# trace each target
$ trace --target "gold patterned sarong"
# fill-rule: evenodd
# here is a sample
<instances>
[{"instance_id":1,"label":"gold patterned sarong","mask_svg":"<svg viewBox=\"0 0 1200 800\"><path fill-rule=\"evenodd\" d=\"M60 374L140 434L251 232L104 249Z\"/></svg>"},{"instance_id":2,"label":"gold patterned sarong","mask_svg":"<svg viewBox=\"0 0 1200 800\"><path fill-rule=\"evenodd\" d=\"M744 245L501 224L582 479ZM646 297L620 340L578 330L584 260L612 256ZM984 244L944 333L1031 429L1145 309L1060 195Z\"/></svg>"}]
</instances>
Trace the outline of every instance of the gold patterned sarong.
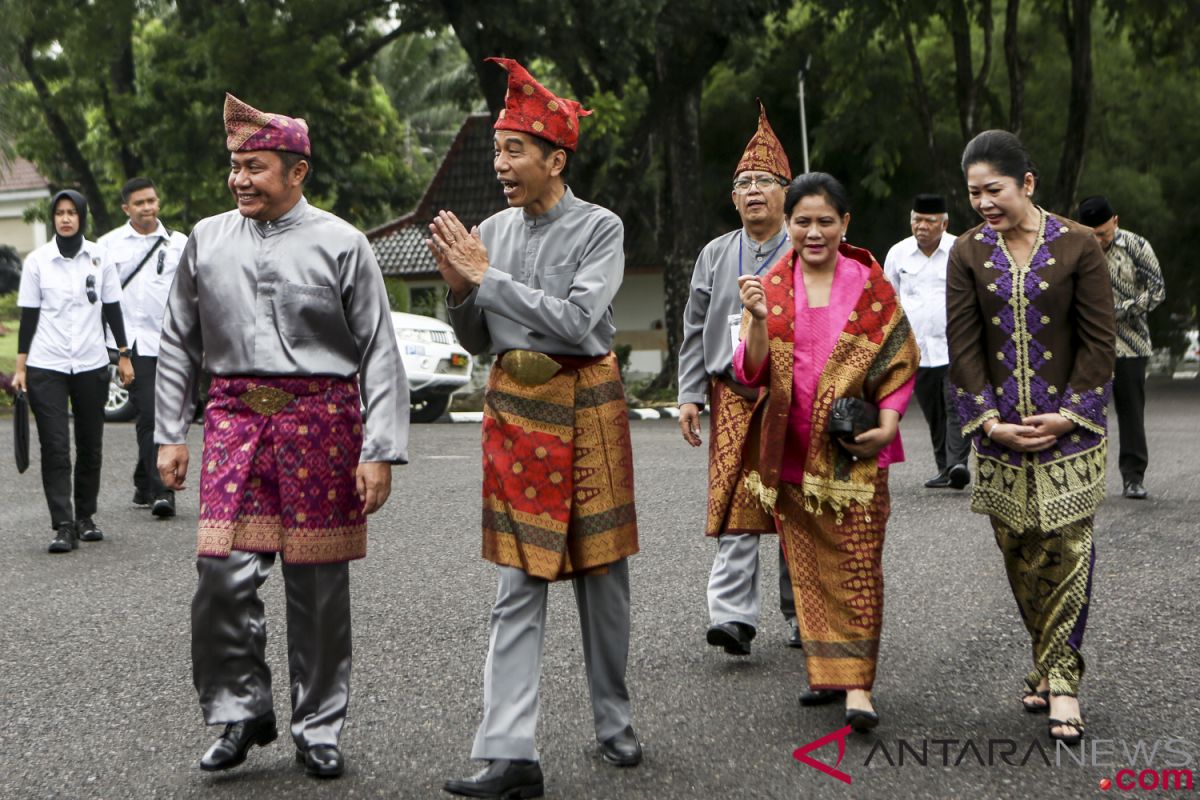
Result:
<instances>
[{"instance_id":1,"label":"gold patterned sarong","mask_svg":"<svg viewBox=\"0 0 1200 800\"><path fill-rule=\"evenodd\" d=\"M508 374L500 361L493 365L485 397L483 430L483 557L502 566L512 566L545 580L560 580L599 570L638 551L632 456L627 406L615 356L610 354L600 359L555 358L563 368L543 383L529 386Z\"/></svg>"}]
</instances>

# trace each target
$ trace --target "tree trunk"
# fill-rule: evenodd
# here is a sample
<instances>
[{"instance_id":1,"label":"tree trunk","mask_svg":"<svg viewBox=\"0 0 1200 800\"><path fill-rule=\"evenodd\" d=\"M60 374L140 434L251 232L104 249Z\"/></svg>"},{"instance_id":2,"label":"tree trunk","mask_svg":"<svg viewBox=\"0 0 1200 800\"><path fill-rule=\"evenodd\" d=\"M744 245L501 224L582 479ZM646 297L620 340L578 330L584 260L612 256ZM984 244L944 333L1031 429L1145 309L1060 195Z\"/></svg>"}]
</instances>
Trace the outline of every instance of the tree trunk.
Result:
<instances>
[{"instance_id":1,"label":"tree trunk","mask_svg":"<svg viewBox=\"0 0 1200 800\"><path fill-rule=\"evenodd\" d=\"M37 66L32 50L32 43L27 39L19 47L18 57L33 86L48 127L52 135L58 143L68 167L75 176L88 202L93 224L92 231L108 231L113 227L104 196L101 192L88 160L82 153L66 122L56 109L49 89Z\"/></svg>"},{"instance_id":2,"label":"tree trunk","mask_svg":"<svg viewBox=\"0 0 1200 800\"><path fill-rule=\"evenodd\" d=\"M1019 16L1020 0L1008 0L1006 8L1006 16L1004 40L1004 47L1008 76L1010 101L1008 130L1019 136L1023 127L1024 109L1024 77L1022 60L1019 49Z\"/></svg>"},{"instance_id":3,"label":"tree trunk","mask_svg":"<svg viewBox=\"0 0 1200 800\"><path fill-rule=\"evenodd\" d=\"M1091 29L1094 0L1063 0L1062 27L1071 61L1071 80L1066 127L1056 184L1049 203L1051 209L1066 216L1071 211L1082 172L1086 147L1086 134L1090 118L1093 89L1093 77L1091 51Z\"/></svg>"}]
</instances>

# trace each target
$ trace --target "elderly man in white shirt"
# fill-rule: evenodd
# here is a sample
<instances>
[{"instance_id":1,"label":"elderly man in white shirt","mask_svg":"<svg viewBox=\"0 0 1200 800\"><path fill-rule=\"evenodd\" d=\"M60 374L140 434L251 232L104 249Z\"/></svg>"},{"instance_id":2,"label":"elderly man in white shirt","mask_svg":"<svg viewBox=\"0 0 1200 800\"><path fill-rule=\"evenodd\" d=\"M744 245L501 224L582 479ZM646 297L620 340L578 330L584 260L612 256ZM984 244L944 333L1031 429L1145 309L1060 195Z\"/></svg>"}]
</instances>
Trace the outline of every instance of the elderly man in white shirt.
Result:
<instances>
[{"instance_id":1,"label":"elderly man in white shirt","mask_svg":"<svg viewBox=\"0 0 1200 800\"><path fill-rule=\"evenodd\" d=\"M154 394L163 317L167 298L187 239L182 233L169 231L158 218L159 200L154 183L145 177L135 177L126 182L121 191L122 209L128 217L128 222L104 235L98 241L116 267L123 290L121 304L136 377L130 388L130 399L137 413L136 430L139 456L133 477L135 488L133 504L150 507L155 517L168 518L175 516L174 493L164 487L156 467L157 449L154 443L155 411Z\"/></svg>"},{"instance_id":2,"label":"elderly man in white shirt","mask_svg":"<svg viewBox=\"0 0 1200 800\"><path fill-rule=\"evenodd\" d=\"M964 488L971 482L968 461L971 443L961 435L960 423L949 396L948 370L949 356L946 335L946 280L949 257L955 238L947 233L948 215L944 197L933 194L919 194L914 199L910 216L912 235L894 245L885 257L884 272L895 288L916 336L921 355L914 393L929 426L938 473L924 484L926 488Z\"/></svg>"}]
</instances>

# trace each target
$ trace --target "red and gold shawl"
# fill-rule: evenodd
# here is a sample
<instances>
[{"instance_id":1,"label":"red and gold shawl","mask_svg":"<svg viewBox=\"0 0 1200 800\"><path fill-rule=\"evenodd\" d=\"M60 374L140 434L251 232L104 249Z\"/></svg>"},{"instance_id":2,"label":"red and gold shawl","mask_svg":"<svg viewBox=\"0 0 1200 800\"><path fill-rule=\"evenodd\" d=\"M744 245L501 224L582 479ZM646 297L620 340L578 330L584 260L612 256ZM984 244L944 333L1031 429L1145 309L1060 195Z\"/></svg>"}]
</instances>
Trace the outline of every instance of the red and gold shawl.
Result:
<instances>
[{"instance_id":1,"label":"red and gold shawl","mask_svg":"<svg viewBox=\"0 0 1200 800\"><path fill-rule=\"evenodd\" d=\"M824 503L840 518L852 502L869 509L874 498L878 458L852 460L846 451L836 446L826 431L833 401L842 396L857 396L877 403L904 385L913 376L920 361L914 335L892 287L871 252L843 243L838 252L869 267L860 295L822 371L811 414L812 434L801 488L807 508L817 514ZM795 306L794 282L797 255L794 251L782 259L764 276L769 344L769 378L767 400L757 409L755 423L761 426L757 452L746 454L751 465L744 483L766 509L776 511L793 387ZM749 312L745 312L743 331L749 324Z\"/></svg>"},{"instance_id":2,"label":"red and gold shawl","mask_svg":"<svg viewBox=\"0 0 1200 800\"><path fill-rule=\"evenodd\" d=\"M486 392L483 427L483 557L547 580L562 580L602 568L638 551L632 455L627 405L615 355L610 354L578 368L566 366L543 383L529 386L506 372L499 359L492 367Z\"/></svg>"}]
</instances>

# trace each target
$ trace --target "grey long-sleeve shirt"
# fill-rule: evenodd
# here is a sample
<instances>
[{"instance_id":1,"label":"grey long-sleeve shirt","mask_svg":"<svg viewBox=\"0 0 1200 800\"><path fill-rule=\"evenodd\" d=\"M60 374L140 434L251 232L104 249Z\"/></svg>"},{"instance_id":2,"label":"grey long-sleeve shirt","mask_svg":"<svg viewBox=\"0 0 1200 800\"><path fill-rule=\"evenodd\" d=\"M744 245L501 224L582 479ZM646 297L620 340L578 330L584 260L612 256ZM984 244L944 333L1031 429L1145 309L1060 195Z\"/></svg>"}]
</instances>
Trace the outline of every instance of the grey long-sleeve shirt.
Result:
<instances>
[{"instance_id":1,"label":"grey long-sleeve shirt","mask_svg":"<svg viewBox=\"0 0 1200 800\"><path fill-rule=\"evenodd\" d=\"M357 375L364 409L364 445L359 460L406 463L409 416L408 384L397 345L380 268L363 233L337 217L301 201L276 221L262 223L244 217L236 210L199 221L188 240L167 303L157 369L155 443L183 444L194 412L196 389L201 365L217 376L326 376L348 378Z\"/></svg>"},{"instance_id":2,"label":"grey long-sleeve shirt","mask_svg":"<svg viewBox=\"0 0 1200 800\"><path fill-rule=\"evenodd\" d=\"M763 274L784 254L787 238L786 229L782 229L764 243L756 243L742 230L736 230L716 238L704 247L696 261L691 282L689 299L684 312L684 333L679 355L678 390L678 404L706 405L711 377L732 376L733 345L730 330L730 317L737 314L739 321L742 311L738 281L740 264L742 274Z\"/></svg>"},{"instance_id":3,"label":"grey long-sleeve shirt","mask_svg":"<svg viewBox=\"0 0 1200 800\"><path fill-rule=\"evenodd\" d=\"M514 207L498 213L481 223L480 233L491 263L481 283L457 306L451 294L446 301L450 320L463 347L475 355L487 351L497 354L518 348L556 355L597 356L610 352L615 331L611 303L621 283L624 269L623 224L613 212L575 197L569 187L556 206L536 217Z\"/></svg>"}]
</instances>

